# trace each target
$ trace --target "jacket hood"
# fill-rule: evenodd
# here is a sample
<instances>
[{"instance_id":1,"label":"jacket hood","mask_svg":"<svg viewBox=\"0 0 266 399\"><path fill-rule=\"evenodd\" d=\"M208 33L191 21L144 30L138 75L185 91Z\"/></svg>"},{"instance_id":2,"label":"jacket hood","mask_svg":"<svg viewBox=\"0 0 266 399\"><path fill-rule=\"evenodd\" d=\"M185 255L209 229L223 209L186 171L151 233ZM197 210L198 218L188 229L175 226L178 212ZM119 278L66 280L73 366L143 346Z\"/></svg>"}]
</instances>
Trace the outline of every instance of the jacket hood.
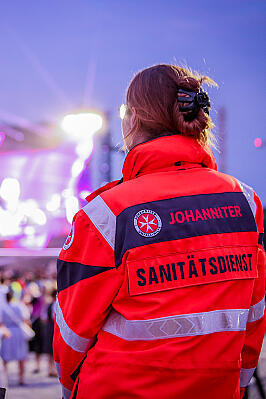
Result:
<instances>
[{"instance_id":1,"label":"jacket hood","mask_svg":"<svg viewBox=\"0 0 266 399\"><path fill-rule=\"evenodd\" d=\"M201 166L217 170L216 162L212 151L209 146L199 144L195 139L179 135L173 135L169 136L164 136L139 144L130 150L125 160L123 168L123 182L144 174L163 170L167 170L178 167L176 165L177 161L182 169L188 167L197 167Z\"/></svg>"}]
</instances>

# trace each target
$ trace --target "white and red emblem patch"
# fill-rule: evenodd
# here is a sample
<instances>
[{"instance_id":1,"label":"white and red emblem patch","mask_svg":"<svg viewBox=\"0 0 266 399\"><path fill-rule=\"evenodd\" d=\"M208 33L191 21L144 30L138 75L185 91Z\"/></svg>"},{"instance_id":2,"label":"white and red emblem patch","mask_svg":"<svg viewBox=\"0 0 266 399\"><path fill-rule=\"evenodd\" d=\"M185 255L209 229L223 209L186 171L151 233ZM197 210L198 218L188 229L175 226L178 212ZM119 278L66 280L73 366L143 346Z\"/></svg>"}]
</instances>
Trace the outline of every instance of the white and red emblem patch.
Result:
<instances>
[{"instance_id":1,"label":"white and red emblem patch","mask_svg":"<svg viewBox=\"0 0 266 399\"><path fill-rule=\"evenodd\" d=\"M72 245L74 238L74 222L71 229L71 230L65 241L64 246L63 244L63 249L65 250L70 249L68 248Z\"/></svg>"},{"instance_id":2,"label":"white and red emblem patch","mask_svg":"<svg viewBox=\"0 0 266 399\"><path fill-rule=\"evenodd\" d=\"M156 235L160 232L162 225L161 218L155 211L145 209L140 211L135 215L134 220L134 226L137 232L141 235L145 237L152 237Z\"/></svg>"}]
</instances>

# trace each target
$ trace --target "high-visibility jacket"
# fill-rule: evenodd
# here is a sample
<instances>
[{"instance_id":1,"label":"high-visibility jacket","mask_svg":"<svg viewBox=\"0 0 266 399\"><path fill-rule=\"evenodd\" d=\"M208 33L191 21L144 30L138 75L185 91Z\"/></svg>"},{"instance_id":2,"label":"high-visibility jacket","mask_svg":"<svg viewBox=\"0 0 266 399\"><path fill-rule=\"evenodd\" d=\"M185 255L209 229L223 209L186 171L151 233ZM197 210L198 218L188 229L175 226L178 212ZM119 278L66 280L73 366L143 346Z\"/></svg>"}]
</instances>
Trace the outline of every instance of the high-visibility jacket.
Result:
<instances>
[{"instance_id":1,"label":"high-visibility jacket","mask_svg":"<svg viewBox=\"0 0 266 399\"><path fill-rule=\"evenodd\" d=\"M265 330L264 305L265 281L265 253L262 246L263 228L263 212L261 204L253 189L230 176L217 172L215 160L209 147L203 147L193 139L177 135L168 135L138 145L129 152L123 167L123 182L110 184L88 198L88 204L75 215L71 231L60 254L58 262L58 292L55 323L54 356L63 389L63 398L94 399L117 399L130 398L175 399L179 398L216 399L241 398L257 364Z\"/></svg>"}]
</instances>

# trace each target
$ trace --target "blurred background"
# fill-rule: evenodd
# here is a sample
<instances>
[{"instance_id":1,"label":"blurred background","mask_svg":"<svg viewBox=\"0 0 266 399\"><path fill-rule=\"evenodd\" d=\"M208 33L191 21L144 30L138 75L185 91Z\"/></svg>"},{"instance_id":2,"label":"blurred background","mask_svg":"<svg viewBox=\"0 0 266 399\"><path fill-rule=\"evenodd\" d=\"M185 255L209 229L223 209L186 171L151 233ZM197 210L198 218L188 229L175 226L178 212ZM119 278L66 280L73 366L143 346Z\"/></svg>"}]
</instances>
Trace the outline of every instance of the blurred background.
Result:
<instances>
[{"instance_id":1,"label":"blurred background","mask_svg":"<svg viewBox=\"0 0 266 399\"><path fill-rule=\"evenodd\" d=\"M174 63L191 68L208 75L218 83L219 88L207 89L212 102L211 115L216 126L214 132L218 141L218 151L214 151L220 171L231 174L254 188L266 208L266 110L266 76L265 72L266 50L266 2L262 0L178 0L97 0L49 0L0 0L0 50L1 55L0 70L0 273L4 287L17 283L13 291L18 289L17 300L26 297L25 302L32 315L35 299L41 300L39 319L47 328L48 322L47 309L53 302L53 291L55 287L56 258L70 228L73 215L85 204L85 199L93 190L111 180L120 178L125 154L118 151L121 144L121 121L118 110L125 99L126 88L134 72L157 63ZM26 387L17 387L15 370L11 363L9 372L10 398L34 397L37 388L44 394L60 395L57 384L44 370L47 365L41 364L38 374L38 359L32 358L26 372ZM254 383L249 397L260 397Z\"/></svg>"}]
</instances>

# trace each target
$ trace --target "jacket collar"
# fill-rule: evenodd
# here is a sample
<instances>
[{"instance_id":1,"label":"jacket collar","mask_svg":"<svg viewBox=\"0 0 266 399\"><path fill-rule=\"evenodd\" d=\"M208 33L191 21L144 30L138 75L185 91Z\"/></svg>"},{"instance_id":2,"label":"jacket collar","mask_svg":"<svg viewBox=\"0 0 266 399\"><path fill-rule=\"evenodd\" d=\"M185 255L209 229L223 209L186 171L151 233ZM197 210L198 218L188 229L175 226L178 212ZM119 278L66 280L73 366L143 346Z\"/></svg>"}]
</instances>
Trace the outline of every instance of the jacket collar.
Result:
<instances>
[{"instance_id":1,"label":"jacket collar","mask_svg":"<svg viewBox=\"0 0 266 399\"><path fill-rule=\"evenodd\" d=\"M170 135L161 137L139 144L130 150L125 160L123 168L123 181L131 180L138 176L149 173L165 170L178 169L178 167L174 164L177 162L181 163L179 169L185 169L193 167L205 167L217 170L216 162L213 154L209 146L203 146L194 139L192 138L179 135Z\"/></svg>"}]
</instances>

